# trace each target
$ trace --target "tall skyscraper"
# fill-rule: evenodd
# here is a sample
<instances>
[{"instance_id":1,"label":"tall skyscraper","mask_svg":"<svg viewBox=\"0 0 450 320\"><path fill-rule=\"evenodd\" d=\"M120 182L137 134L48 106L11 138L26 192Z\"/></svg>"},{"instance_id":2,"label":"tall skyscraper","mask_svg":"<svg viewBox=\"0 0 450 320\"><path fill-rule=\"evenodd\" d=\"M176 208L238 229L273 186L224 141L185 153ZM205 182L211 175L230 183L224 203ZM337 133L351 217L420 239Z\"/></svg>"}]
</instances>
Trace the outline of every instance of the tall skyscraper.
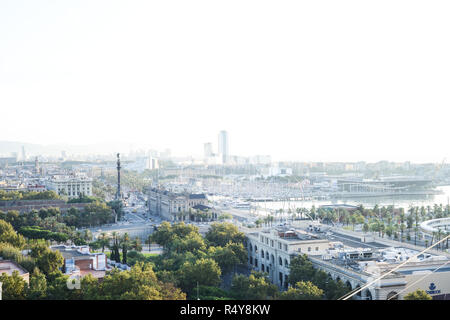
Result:
<instances>
[{"instance_id":1,"label":"tall skyscraper","mask_svg":"<svg viewBox=\"0 0 450 320\"><path fill-rule=\"evenodd\" d=\"M222 163L225 164L228 162L229 152L228 140L228 136L227 132L223 130L224 131L220 131L218 138L218 152L220 156L222 159Z\"/></svg>"},{"instance_id":2,"label":"tall skyscraper","mask_svg":"<svg viewBox=\"0 0 450 320\"><path fill-rule=\"evenodd\" d=\"M22 146L22 160L25 161L27 160L25 148L26 147Z\"/></svg>"}]
</instances>

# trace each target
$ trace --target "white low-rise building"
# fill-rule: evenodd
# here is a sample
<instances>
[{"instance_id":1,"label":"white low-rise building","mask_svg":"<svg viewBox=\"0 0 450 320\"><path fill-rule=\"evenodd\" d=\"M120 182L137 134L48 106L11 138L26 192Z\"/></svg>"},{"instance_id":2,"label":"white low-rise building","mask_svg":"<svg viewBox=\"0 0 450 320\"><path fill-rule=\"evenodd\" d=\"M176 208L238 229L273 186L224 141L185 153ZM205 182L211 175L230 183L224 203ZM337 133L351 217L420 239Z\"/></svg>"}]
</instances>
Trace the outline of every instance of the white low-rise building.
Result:
<instances>
[{"instance_id":1,"label":"white low-rise building","mask_svg":"<svg viewBox=\"0 0 450 320\"><path fill-rule=\"evenodd\" d=\"M47 188L56 192L60 195L66 195L70 198L75 198L81 195L92 196L92 178L82 177L64 176L66 177L54 177L47 181Z\"/></svg>"},{"instance_id":2,"label":"white low-rise building","mask_svg":"<svg viewBox=\"0 0 450 320\"><path fill-rule=\"evenodd\" d=\"M365 237L361 240L353 236L329 231L315 233L307 228L305 230L286 227L279 227L253 233L247 234L248 261L254 270L266 272L270 280L281 288L287 288L291 259L300 254L306 254L314 267L327 273L332 279L342 281L351 291L369 284L371 285L354 295L352 299L365 300L371 300L402 299L408 294L418 289L424 290L435 299L450 299L450 260L448 254L444 253L428 252L421 254L416 249L406 247L402 242L397 246L390 246L385 243L376 242L372 239ZM376 280L383 275L382 280Z\"/></svg>"},{"instance_id":3,"label":"white low-rise building","mask_svg":"<svg viewBox=\"0 0 450 320\"><path fill-rule=\"evenodd\" d=\"M287 281L289 273L289 268L291 257L297 254L320 255L324 254L329 247L329 241L325 239L319 239L308 233L298 230L283 228L278 229L274 229L248 234L248 250L249 258L248 262L252 266L254 270L268 273L270 279L273 283L285 288L287 287Z\"/></svg>"}]
</instances>

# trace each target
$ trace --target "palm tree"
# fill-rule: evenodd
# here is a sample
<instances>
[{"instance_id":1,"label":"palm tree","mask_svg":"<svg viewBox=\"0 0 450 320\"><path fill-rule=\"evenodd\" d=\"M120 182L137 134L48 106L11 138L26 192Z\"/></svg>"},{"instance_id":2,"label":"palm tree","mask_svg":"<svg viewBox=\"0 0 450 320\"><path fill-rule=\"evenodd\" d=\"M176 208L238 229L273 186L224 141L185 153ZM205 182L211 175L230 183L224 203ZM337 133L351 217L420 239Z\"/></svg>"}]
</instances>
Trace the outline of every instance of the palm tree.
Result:
<instances>
[{"instance_id":1,"label":"palm tree","mask_svg":"<svg viewBox=\"0 0 450 320\"><path fill-rule=\"evenodd\" d=\"M378 222L380 223L379 228L379 235L384 238L385 229L385 225L383 221L381 220Z\"/></svg>"},{"instance_id":2,"label":"palm tree","mask_svg":"<svg viewBox=\"0 0 450 320\"><path fill-rule=\"evenodd\" d=\"M102 253L104 253L105 247L109 245L109 238L105 232L102 232L99 238L99 242L102 248Z\"/></svg>"},{"instance_id":3,"label":"palm tree","mask_svg":"<svg viewBox=\"0 0 450 320\"><path fill-rule=\"evenodd\" d=\"M139 237L137 237L132 241L131 246L131 248L136 251L142 251L142 245L141 241Z\"/></svg>"},{"instance_id":4,"label":"palm tree","mask_svg":"<svg viewBox=\"0 0 450 320\"><path fill-rule=\"evenodd\" d=\"M122 238L120 242L122 249L122 263L125 264L127 263L127 252L131 245L130 243L130 239L128 235L128 233L125 233Z\"/></svg>"},{"instance_id":5,"label":"palm tree","mask_svg":"<svg viewBox=\"0 0 450 320\"><path fill-rule=\"evenodd\" d=\"M314 205L313 205L310 210L310 215L313 220L317 219L316 218L316 209Z\"/></svg>"},{"instance_id":6,"label":"palm tree","mask_svg":"<svg viewBox=\"0 0 450 320\"><path fill-rule=\"evenodd\" d=\"M111 246L110 244L111 256L110 254L110 259L116 261L116 262L120 262L119 243L119 238L117 232L114 231L112 234L112 239L113 241Z\"/></svg>"},{"instance_id":7,"label":"palm tree","mask_svg":"<svg viewBox=\"0 0 450 320\"><path fill-rule=\"evenodd\" d=\"M401 236L401 242L403 242L403 235L406 228L406 225L402 222L400 226Z\"/></svg>"},{"instance_id":8,"label":"palm tree","mask_svg":"<svg viewBox=\"0 0 450 320\"><path fill-rule=\"evenodd\" d=\"M424 220L426 215L425 207L423 206L421 206L420 211L421 220Z\"/></svg>"},{"instance_id":9,"label":"palm tree","mask_svg":"<svg viewBox=\"0 0 450 320\"><path fill-rule=\"evenodd\" d=\"M364 223L363 227L363 231L366 232L370 231L369 230L369 227L367 223Z\"/></svg>"},{"instance_id":10,"label":"palm tree","mask_svg":"<svg viewBox=\"0 0 450 320\"><path fill-rule=\"evenodd\" d=\"M83 237L85 241L89 241L92 240L93 236L92 237L92 233L89 229L85 229L83 235Z\"/></svg>"},{"instance_id":11,"label":"palm tree","mask_svg":"<svg viewBox=\"0 0 450 320\"><path fill-rule=\"evenodd\" d=\"M417 243L416 242L418 230L419 215L418 210L419 210L417 206L414 211L415 229L414 227L415 235L414 244L416 245Z\"/></svg>"},{"instance_id":12,"label":"palm tree","mask_svg":"<svg viewBox=\"0 0 450 320\"><path fill-rule=\"evenodd\" d=\"M372 212L373 211L374 212L378 212L379 214L379 209L380 211L378 204L376 204L373 208Z\"/></svg>"},{"instance_id":13,"label":"palm tree","mask_svg":"<svg viewBox=\"0 0 450 320\"><path fill-rule=\"evenodd\" d=\"M353 214L352 216L351 214L350 221L352 225L352 230L354 230L354 228L356 221L357 220L355 215Z\"/></svg>"},{"instance_id":14,"label":"palm tree","mask_svg":"<svg viewBox=\"0 0 450 320\"><path fill-rule=\"evenodd\" d=\"M393 229L392 225L389 224L386 228L386 234L387 234L389 238L391 238L393 233Z\"/></svg>"},{"instance_id":15,"label":"palm tree","mask_svg":"<svg viewBox=\"0 0 450 320\"><path fill-rule=\"evenodd\" d=\"M270 226L272 226L275 219L274 216L270 215L268 218L270 219L268 219L270 223Z\"/></svg>"},{"instance_id":16,"label":"palm tree","mask_svg":"<svg viewBox=\"0 0 450 320\"><path fill-rule=\"evenodd\" d=\"M301 212L302 214L303 208L296 208L297 217L298 219L300 214L300 219L302 217Z\"/></svg>"},{"instance_id":17,"label":"palm tree","mask_svg":"<svg viewBox=\"0 0 450 320\"><path fill-rule=\"evenodd\" d=\"M441 240L442 232L440 228L438 228L437 237L437 242L439 242ZM441 249L441 243L438 244L438 249Z\"/></svg>"}]
</instances>

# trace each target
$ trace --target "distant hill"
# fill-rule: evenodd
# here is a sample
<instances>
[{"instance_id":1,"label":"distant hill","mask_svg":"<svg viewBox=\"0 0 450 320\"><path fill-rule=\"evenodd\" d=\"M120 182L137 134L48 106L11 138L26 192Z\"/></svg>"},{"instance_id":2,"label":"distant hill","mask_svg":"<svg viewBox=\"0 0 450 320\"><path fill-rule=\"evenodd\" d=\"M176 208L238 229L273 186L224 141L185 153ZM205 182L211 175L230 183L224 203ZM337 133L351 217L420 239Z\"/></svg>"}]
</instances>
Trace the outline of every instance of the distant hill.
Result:
<instances>
[{"instance_id":1,"label":"distant hill","mask_svg":"<svg viewBox=\"0 0 450 320\"><path fill-rule=\"evenodd\" d=\"M109 142L86 145L66 145L62 144L56 145L43 145L12 141L0 141L0 156L11 156L11 153L16 152L20 158L21 157L23 145L27 156L43 155L54 156L61 156L61 151L65 150L67 154L107 154L119 152L124 153L124 152L129 153L131 144L127 143L119 143Z\"/></svg>"}]
</instances>

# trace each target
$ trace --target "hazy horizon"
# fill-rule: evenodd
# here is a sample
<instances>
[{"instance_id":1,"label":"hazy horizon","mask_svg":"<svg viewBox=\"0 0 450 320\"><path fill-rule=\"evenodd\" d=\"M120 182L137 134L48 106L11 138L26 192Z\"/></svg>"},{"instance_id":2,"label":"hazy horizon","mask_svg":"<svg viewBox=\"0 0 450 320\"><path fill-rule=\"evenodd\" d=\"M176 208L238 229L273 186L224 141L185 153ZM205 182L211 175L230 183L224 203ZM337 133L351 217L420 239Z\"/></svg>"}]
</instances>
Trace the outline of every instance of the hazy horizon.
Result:
<instances>
[{"instance_id":1,"label":"hazy horizon","mask_svg":"<svg viewBox=\"0 0 450 320\"><path fill-rule=\"evenodd\" d=\"M82 145L104 143L130 144L135 148L171 149L174 155L202 156L204 143L211 142L216 151L219 130L228 131L230 154L246 156L270 154L274 161L410 161L414 163L440 163L450 155L447 144L450 97L450 44L448 40L450 2L378 1L374 4L355 1L284 2L256 1L228 1L223 3L208 1L125 2L121 1L1 1L0 6L0 98L1 113L0 140L47 145Z\"/></svg>"}]
</instances>

